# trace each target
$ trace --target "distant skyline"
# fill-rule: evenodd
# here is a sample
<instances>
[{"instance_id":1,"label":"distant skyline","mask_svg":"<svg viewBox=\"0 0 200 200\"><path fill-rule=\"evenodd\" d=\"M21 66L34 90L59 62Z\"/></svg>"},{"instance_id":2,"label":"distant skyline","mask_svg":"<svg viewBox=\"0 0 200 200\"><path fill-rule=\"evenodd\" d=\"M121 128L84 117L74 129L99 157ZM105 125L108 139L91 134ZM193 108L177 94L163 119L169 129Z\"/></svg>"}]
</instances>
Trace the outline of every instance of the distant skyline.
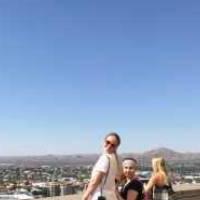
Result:
<instances>
[{"instance_id":1,"label":"distant skyline","mask_svg":"<svg viewBox=\"0 0 200 200\"><path fill-rule=\"evenodd\" d=\"M160 147L164 147L183 152L200 152L200 105L200 26L200 1L194 1L190 2L185 0L153 1L140 2L134 1L121 2L111 1L96 1L34 0L18 0L14 1L0 0L0 7L0 147L0 156L15 155L37 155L56 154L97 153L101 152L101 145L104 135L112 130L121 134L122 142L118 152L141 152Z\"/></svg>"}]
</instances>

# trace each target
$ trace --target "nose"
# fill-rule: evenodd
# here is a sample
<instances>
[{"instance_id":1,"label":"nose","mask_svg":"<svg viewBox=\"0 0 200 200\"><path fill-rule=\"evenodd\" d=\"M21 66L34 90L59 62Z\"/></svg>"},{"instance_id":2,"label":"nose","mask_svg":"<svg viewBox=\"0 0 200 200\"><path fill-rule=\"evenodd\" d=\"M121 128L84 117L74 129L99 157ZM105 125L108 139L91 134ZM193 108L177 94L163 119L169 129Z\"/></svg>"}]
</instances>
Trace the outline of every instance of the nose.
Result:
<instances>
[{"instance_id":1,"label":"nose","mask_svg":"<svg viewBox=\"0 0 200 200\"><path fill-rule=\"evenodd\" d=\"M126 167L125 172L129 172L130 170L131 169L127 168Z\"/></svg>"}]
</instances>

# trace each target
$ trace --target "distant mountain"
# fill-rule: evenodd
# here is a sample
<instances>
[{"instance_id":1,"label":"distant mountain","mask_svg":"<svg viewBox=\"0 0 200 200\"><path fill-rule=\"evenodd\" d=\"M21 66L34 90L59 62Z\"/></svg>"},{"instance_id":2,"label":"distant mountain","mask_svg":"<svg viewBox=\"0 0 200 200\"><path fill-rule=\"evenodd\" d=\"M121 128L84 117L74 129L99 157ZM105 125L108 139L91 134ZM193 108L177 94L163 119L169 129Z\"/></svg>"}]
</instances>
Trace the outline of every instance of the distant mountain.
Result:
<instances>
[{"instance_id":1,"label":"distant mountain","mask_svg":"<svg viewBox=\"0 0 200 200\"><path fill-rule=\"evenodd\" d=\"M149 151L144 152L143 154L150 155L151 155L155 156L156 154L169 155L173 155L178 153L179 155L179 153L175 151L168 148L162 147L161 148L153 149Z\"/></svg>"},{"instance_id":2,"label":"distant mountain","mask_svg":"<svg viewBox=\"0 0 200 200\"><path fill-rule=\"evenodd\" d=\"M168 160L176 160L181 157L182 157L183 154L167 148L162 147L160 148L155 149L148 151L147 151L143 153L143 157L149 158L158 157L163 157Z\"/></svg>"},{"instance_id":3,"label":"distant mountain","mask_svg":"<svg viewBox=\"0 0 200 200\"><path fill-rule=\"evenodd\" d=\"M177 160L175 161L182 160L189 160L187 161L191 160L200 159L200 153L183 153L177 152L173 150L166 148L162 148L164 147L160 148L159 148L148 151L143 153L143 156L151 158L155 157L160 156L164 157L166 160Z\"/></svg>"},{"instance_id":4,"label":"distant mountain","mask_svg":"<svg viewBox=\"0 0 200 200\"><path fill-rule=\"evenodd\" d=\"M151 162L152 158L157 157L161 157L165 158L170 165L177 166L179 165L187 167L191 167L195 166L195 167L200 165L200 153L185 153L177 152L173 150L167 148L161 147L162 148L153 149L140 154L136 154L136 153L131 154L129 153L128 155L136 158L141 166L151 166ZM126 156L128 154L123 154L122 157Z\"/></svg>"},{"instance_id":5,"label":"distant mountain","mask_svg":"<svg viewBox=\"0 0 200 200\"><path fill-rule=\"evenodd\" d=\"M0 166L11 165L25 167L38 167L42 165L62 166L71 165L69 166L74 166L87 165L94 164L96 160L97 160L99 155L97 154L78 154L74 155L55 155L33 156L5 156L0 157ZM155 157L162 156L168 161L172 163L196 163L200 164L200 153L182 153L166 148L161 148L153 149L149 151L147 151L143 153L127 153L121 154L122 158L127 157L133 157L137 159L138 161L144 165L148 165L149 167L152 158Z\"/></svg>"}]
</instances>

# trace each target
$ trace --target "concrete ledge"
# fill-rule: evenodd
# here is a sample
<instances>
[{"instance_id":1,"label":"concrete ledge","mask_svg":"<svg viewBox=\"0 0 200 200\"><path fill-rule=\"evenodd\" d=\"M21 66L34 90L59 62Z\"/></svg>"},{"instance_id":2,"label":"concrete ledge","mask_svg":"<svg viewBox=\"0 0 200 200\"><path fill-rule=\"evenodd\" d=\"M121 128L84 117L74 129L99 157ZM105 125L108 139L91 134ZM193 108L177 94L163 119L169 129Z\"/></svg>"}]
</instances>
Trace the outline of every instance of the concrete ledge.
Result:
<instances>
[{"instance_id":1,"label":"concrete ledge","mask_svg":"<svg viewBox=\"0 0 200 200\"><path fill-rule=\"evenodd\" d=\"M187 190L183 191L182 189L182 191L178 191L172 196L172 200L200 200L200 189L198 190Z\"/></svg>"},{"instance_id":2,"label":"concrete ledge","mask_svg":"<svg viewBox=\"0 0 200 200\"><path fill-rule=\"evenodd\" d=\"M182 185L174 186L175 193L172 197L172 200L200 200L200 186L199 184L197 185ZM82 194L80 193L80 194L72 195L60 196L54 197L42 198L38 200L81 200Z\"/></svg>"},{"instance_id":3,"label":"concrete ledge","mask_svg":"<svg viewBox=\"0 0 200 200\"><path fill-rule=\"evenodd\" d=\"M60 196L51 197L43 198L38 199L40 200L81 200L82 194L74 194L76 195L72 195Z\"/></svg>"}]
</instances>

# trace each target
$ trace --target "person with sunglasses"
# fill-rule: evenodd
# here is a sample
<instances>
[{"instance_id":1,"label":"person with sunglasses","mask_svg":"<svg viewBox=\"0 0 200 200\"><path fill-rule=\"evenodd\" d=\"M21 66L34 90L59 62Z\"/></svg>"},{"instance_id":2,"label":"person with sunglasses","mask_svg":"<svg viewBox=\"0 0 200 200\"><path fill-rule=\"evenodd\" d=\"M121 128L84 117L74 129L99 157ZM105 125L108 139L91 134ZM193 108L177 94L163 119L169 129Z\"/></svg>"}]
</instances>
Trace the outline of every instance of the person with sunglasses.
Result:
<instances>
[{"instance_id":1,"label":"person with sunglasses","mask_svg":"<svg viewBox=\"0 0 200 200\"><path fill-rule=\"evenodd\" d=\"M103 196L104 196L106 200L117 200L116 191L116 179L118 179L121 175L121 165L120 165L117 153L117 149L119 146L121 142L120 136L116 133L110 133L104 138L103 147L103 152L94 166L89 183L83 195L82 200L95 200L99 199Z\"/></svg>"}]
</instances>

